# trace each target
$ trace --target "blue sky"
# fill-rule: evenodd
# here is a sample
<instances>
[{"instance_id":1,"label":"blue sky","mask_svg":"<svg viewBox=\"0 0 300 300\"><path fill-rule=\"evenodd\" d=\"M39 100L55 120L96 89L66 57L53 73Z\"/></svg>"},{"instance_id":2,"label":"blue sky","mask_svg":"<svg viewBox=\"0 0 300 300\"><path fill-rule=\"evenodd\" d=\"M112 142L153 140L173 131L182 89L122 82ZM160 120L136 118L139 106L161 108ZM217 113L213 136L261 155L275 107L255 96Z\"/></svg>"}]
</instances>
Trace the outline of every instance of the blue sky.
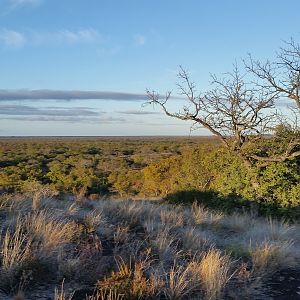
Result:
<instances>
[{"instance_id":1,"label":"blue sky","mask_svg":"<svg viewBox=\"0 0 300 300\"><path fill-rule=\"evenodd\" d=\"M158 109L151 106L143 106L146 87L163 92L172 88L176 93L175 83L178 65L182 65L189 70L199 90L208 88L209 73L220 74L230 71L235 60L239 61L249 53L260 59L272 58L284 41L293 36L296 41L300 40L299 14L300 8L300 0L255 0L249 1L225 0L159 0L0 0L0 135L188 135L190 125L164 116ZM172 107L175 111L180 105L180 101L174 99ZM203 130L199 130L196 134L208 134Z\"/></svg>"}]
</instances>

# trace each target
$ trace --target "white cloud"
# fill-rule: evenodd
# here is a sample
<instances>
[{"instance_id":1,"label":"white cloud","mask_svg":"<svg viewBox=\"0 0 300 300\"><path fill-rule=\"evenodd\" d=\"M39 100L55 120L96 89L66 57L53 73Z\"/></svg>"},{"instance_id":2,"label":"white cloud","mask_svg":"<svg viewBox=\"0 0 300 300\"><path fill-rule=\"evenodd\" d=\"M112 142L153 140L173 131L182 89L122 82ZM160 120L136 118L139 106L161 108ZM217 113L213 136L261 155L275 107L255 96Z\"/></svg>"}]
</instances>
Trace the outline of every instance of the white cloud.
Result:
<instances>
[{"instance_id":1,"label":"white cloud","mask_svg":"<svg viewBox=\"0 0 300 300\"><path fill-rule=\"evenodd\" d=\"M23 46L26 42L26 38L22 33L12 30L11 30L4 29L0 30L0 44L4 45L4 46L12 48L18 48Z\"/></svg>"},{"instance_id":2,"label":"white cloud","mask_svg":"<svg viewBox=\"0 0 300 300\"><path fill-rule=\"evenodd\" d=\"M9 0L10 7L11 9L15 9L26 6L35 6L39 5L44 1L42 0Z\"/></svg>"},{"instance_id":3,"label":"white cloud","mask_svg":"<svg viewBox=\"0 0 300 300\"><path fill-rule=\"evenodd\" d=\"M12 30L4 29L0 29L0 45L11 48L20 48L26 44L37 45L35 46L42 45L77 44L90 44L94 43L103 42L103 38L97 30L88 28L90 29L73 30L75 31L65 29L59 31L51 32L31 31L23 32Z\"/></svg>"},{"instance_id":4,"label":"white cloud","mask_svg":"<svg viewBox=\"0 0 300 300\"><path fill-rule=\"evenodd\" d=\"M93 29L82 29L84 30L73 31L67 30L63 30L59 32L56 34L58 39L72 43L91 42L95 42L100 40L101 38L100 34L95 30Z\"/></svg>"},{"instance_id":5,"label":"white cloud","mask_svg":"<svg viewBox=\"0 0 300 300\"><path fill-rule=\"evenodd\" d=\"M134 36L134 43L139 46L143 46L146 42L146 36L139 34L135 35Z\"/></svg>"},{"instance_id":6,"label":"white cloud","mask_svg":"<svg viewBox=\"0 0 300 300\"><path fill-rule=\"evenodd\" d=\"M64 29L59 31L53 32L48 32L32 31L30 37L33 43L38 45L43 44L62 44L66 43L68 44L91 43L95 43L100 42L103 40L101 35L97 30L90 28L87 29L73 30Z\"/></svg>"}]
</instances>

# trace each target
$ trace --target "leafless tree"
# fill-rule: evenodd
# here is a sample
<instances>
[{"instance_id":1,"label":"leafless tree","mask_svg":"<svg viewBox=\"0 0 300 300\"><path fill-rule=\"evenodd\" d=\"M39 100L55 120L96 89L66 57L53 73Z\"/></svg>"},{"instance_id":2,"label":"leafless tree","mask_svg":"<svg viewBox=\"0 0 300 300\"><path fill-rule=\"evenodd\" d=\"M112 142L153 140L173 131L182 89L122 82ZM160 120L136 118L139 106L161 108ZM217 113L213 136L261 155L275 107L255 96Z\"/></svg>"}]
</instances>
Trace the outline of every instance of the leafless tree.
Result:
<instances>
[{"instance_id":1,"label":"leafless tree","mask_svg":"<svg viewBox=\"0 0 300 300\"><path fill-rule=\"evenodd\" d=\"M258 60L253 60L250 54L249 56L249 60L245 62L246 68L261 80L257 84L269 90L270 92L279 96L288 98L295 102L296 106L300 111L300 44L297 44L292 38L289 42L285 42L286 47L280 49L279 53L277 53L277 59L273 62L270 61L262 62Z\"/></svg>"},{"instance_id":2,"label":"leafless tree","mask_svg":"<svg viewBox=\"0 0 300 300\"><path fill-rule=\"evenodd\" d=\"M187 71L181 67L178 76L180 81L177 85L181 94L186 102L181 111L175 112L170 112L168 108L168 102L172 99L170 90L163 98L158 92L147 90L148 99L148 103L159 105L166 114L171 117L186 121L192 121L194 126L199 126L208 129L213 135L217 136L224 145L239 156L249 167L258 161L266 162L271 161L284 161L292 157L300 155L300 151L295 151L295 144L291 142L282 153L273 156L259 155L248 151L250 146L257 141L262 139L272 132L279 120L275 105L275 100L280 96L268 87L254 85L245 81L245 75L241 74L235 65L233 72L226 74L225 78L220 79L216 76L212 76L212 89L203 94L197 92L195 83L191 80Z\"/></svg>"},{"instance_id":3,"label":"leafless tree","mask_svg":"<svg viewBox=\"0 0 300 300\"><path fill-rule=\"evenodd\" d=\"M258 60L254 60L249 54L249 60L245 62L246 70L255 75L256 81L255 80L257 86L268 91L268 93L273 95L282 101L288 99L294 102L295 107L289 107L289 116L286 115L282 123L286 123L288 128L290 128L289 142L288 142L285 153L282 157L287 159L300 156L300 129L298 120L300 116L300 44L296 43L291 37L290 41L285 42L285 47L281 47L274 62L268 60L264 62Z\"/></svg>"}]
</instances>

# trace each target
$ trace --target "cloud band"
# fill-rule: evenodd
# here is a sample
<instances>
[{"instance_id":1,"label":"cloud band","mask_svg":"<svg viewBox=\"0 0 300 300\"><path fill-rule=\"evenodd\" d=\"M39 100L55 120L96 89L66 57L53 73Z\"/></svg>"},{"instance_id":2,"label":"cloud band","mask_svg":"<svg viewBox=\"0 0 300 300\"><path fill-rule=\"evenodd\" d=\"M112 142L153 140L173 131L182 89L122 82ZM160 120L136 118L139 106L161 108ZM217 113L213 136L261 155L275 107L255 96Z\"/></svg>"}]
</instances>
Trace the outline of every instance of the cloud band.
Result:
<instances>
[{"instance_id":1,"label":"cloud band","mask_svg":"<svg viewBox=\"0 0 300 300\"><path fill-rule=\"evenodd\" d=\"M76 90L72 91L56 90L49 90L43 89L45 90L0 90L0 100L4 101L13 100L105 100L128 101L132 101L147 100L146 94L130 93L119 92L101 91L82 91Z\"/></svg>"}]
</instances>

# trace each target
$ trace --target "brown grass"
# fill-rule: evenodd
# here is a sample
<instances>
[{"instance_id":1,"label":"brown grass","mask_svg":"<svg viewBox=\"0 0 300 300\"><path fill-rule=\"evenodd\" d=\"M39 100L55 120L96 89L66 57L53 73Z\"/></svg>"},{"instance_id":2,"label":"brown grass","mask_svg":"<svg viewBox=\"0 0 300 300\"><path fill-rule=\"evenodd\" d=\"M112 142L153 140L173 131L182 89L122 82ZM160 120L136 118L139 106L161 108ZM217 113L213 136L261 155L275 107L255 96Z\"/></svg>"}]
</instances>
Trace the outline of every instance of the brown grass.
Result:
<instances>
[{"instance_id":1,"label":"brown grass","mask_svg":"<svg viewBox=\"0 0 300 300\"><path fill-rule=\"evenodd\" d=\"M212 248L204 254L199 262L194 261L191 265L192 272L195 276L194 281L199 281L204 292L205 299L217 299L221 294L222 290L233 275L234 274L229 272L232 264L230 257L226 255L222 255L221 251L217 249Z\"/></svg>"},{"instance_id":2,"label":"brown grass","mask_svg":"<svg viewBox=\"0 0 300 300\"><path fill-rule=\"evenodd\" d=\"M2 233L0 239L0 287L8 294L15 294L21 285L26 298L33 299L37 296L25 287L45 286L50 278L58 287L64 277L68 291L87 288L92 291L96 287L95 293L87 300L108 299L156 299L163 297L170 299L220 299L232 291L230 295L237 298L246 295L250 299L255 299L259 293L259 285L255 285L255 292L252 283L265 282L273 272L292 267L298 267L300 262L300 237L298 224L290 225L284 222L260 218L239 214L227 215L211 211L196 203L189 207L174 207L169 204L141 201L110 200L90 201L83 198L80 203L69 200L44 199L36 209L32 211L31 202L21 197L4 200L0 211L4 217L1 221ZM56 290L55 299L67 299L71 297L64 290L64 284ZM239 290L232 290L232 286L238 282ZM53 297L54 286L47 292ZM43 280L45 273L50 276Z\"/></svg>"},{"instance_id":3,"label":"brown grass","mask_svg":"<svg viewBox=\"0 0 300 300\"><path fill-rule=\"evenodd\" d=\"M72 300L73 296L74 293L69 294L71 295L66 295L65 291L64 290L64 282L63 280L59 289L57 288L55 288L54 296L53 300Z\"/></svg>"},{"instance_id":4,"label":"brown grass","mask_svg":"<svg viewBox=\"0 0 300 300\"><path fill-rule=\"evenodd\" d=\"M69 242L76 236L78 229L77 225L73 222L67 222L63 220L56 219L54 215L49 212L45 211L38 211L40 212L35 212L28 215L25 220L24 225L25 228L35 241L39 241L44 249L48 251L52 251L55 250Z\"/></svg>"},{"instance_id":5,"label":"brown grass","mask_svg":"<svg viewBox=\"0 0 300 300\"><path fill-rule=\"evenodd\" d=\"M278 244L279 243L273 243L269 241L266 241L258 245L252 249L250 249L250 254L252 259L253 267L253 271L258 275L267 275L271 274L275 271L280 267L286 268L290 266L290 261L291 263L289 249L291 246L291 242L286 242Z\"/></svg>"},{"instance_id":6,"label":"brown grass","mask_svg":"<svg viewBox=\"0 0 300 300\"><path fill-rule=\"evenodd\" d=\"M165 285L163 290L166 298L172 300L176 300L181 299L186 296L189 295L198 288L197 282L191 280L191 271L190 265L186 266L182 266L174 264L171 268L169 272L165 276Z\"/></svg>"},{"instance_id":7,"label":"brown grass","mask_svg":"<svg viewBox=\"0 0 300 300\"><path fill-rule=\"evenodd\" d=\"M1 240L1 270L8 273L12 270L20 266L29 258L30 254L30 250L32 242L28 234L24 233L22 222L18 219L14 233L11 229L7 229L7 230L4 236Z\"/></svg>"}]
</instances>

